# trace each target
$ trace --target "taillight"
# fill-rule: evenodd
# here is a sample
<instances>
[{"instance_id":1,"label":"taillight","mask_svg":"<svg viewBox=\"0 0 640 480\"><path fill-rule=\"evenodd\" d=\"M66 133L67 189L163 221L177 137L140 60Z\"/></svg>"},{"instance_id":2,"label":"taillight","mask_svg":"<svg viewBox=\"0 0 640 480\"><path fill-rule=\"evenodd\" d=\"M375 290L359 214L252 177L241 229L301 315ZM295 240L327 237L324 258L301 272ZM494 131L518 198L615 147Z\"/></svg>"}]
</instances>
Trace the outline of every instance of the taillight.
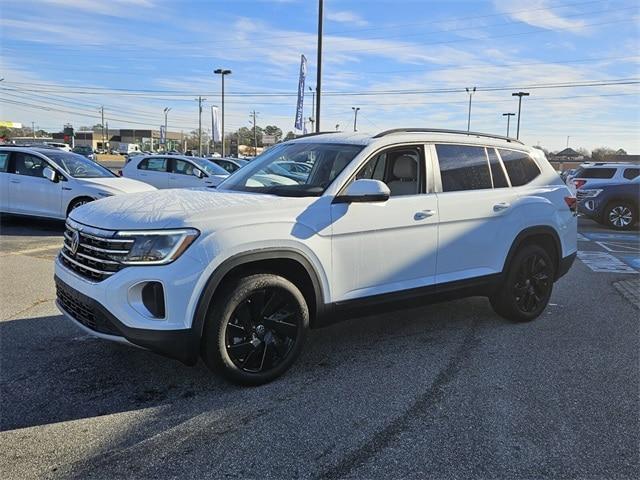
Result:
<instances>
[{"instance_id":1,"label":"taillight","mask_svg":"<svg viewBox=\"0 0 640 480\"><path fill-rule=\"evenodd\" d=\"M584 185L585 183L586 185L586 180L574 180L573 182L575 186L576 189L578 189Z\"/></svg>"},{"instance_id":2,"label":"taillight","mask_svg":"<svg viewBox=\"0 0 640 480\"><path fill-rule=\"evenodd\" d=\"M577 200L575 196L568 196L564 197L564 200L567 205L572 213L577 213Z\"/></svg>"}]
</instances>

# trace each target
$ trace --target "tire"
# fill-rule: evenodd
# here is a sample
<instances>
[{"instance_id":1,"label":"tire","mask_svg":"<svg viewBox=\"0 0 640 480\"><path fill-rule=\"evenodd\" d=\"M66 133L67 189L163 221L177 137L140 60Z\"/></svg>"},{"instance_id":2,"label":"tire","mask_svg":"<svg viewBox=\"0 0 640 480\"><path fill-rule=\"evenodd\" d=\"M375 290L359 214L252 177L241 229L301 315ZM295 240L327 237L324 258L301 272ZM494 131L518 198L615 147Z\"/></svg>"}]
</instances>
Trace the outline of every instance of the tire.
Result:
<instances>
[{"instance_id":1,"label":"tire","mask_svg":"<svg viewBox=\"0 0 640 480\"><path fill-rule=\"evenodd\" d=\"M88 197L81 197L73 200L69 205L67 212L67 216L75 209L79 207L92 201L93 201L93 199Z\"/></svg>"},{"instance_id":2,"label":"tire","mask_svg":"<svg viewBox=\"0 0 640 480\"><path fill-rule=\"evenodd\" d=\"M543 312L547 305L552 292L556 268L548 252L540 246L531 244L523 247L518 251L508 266L504 282L499 289L489 300L495 312L506 319L518 322L526 322L534 320Z\"/></svg>"},{"instance_id":3,"label":"tire","mask_svg":"<svg viewBox=\"0 0 640 480\"><path fill-rule=\"evenodd\" d=\"M627 230L632 228L638 221L638 210L633 204L623 201L616 201L608 204L604 210L602 218L604 225L615 230Z\"/></svg>"},{"instance_id":4,"label":"tire","mask_svg":"<svg viewBox=\"0 0 640 480\"><path fill-rule=\"evenodd\" d=\"M228 285L216 299L207 317L204 334L203 359L210 369L221 374L231 382L244 385L260 385L274 380L291 367L302 350L309 327L309 311L304 297L298 288L287 279L273 274L255 274L240 278Z\"/></svg>"}]
</instances>

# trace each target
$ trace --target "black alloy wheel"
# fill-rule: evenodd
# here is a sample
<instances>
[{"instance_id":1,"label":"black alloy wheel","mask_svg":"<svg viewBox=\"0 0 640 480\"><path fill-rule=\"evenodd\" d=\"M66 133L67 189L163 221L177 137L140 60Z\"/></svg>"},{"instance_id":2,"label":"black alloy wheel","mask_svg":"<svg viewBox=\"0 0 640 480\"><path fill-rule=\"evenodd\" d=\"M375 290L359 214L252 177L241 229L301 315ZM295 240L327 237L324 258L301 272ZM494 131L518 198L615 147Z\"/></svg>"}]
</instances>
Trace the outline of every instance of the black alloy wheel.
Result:
<instances>
[{"instance_id":1,"label":"black alloy wheel","mask_svg":"<svg viewBox=\"0 0 640 480\"><path fill-rule=\"evenodd\" d=\"M509 320L521 322L531 321L539 316L545 309L550 299L555 278L555 266L547 250L540 245L530 244L519 249L507 266L502 284L489 299L492 306L496 313Z\"/></svg>"},{"instance_id":2,"label":"black alloy wheel","mask_svg":"<svg viewBox=\"0 0 640 480\"><path fill-rule=\"evenodd\" d=\"M542 302L546 304L545 300L552 286L553 281L551 277L553 271L548 264L546 259L538 253L533 253L522 262L515 282L513 286L513 293L518 308L524 313L529 314L537 310Z\"/></svg>"},{"instance_id":3,"label":"black alloy wheel","mask_svg":"<svg viewBox=\"0 0 640 480\"><path fill-rule=\"evenodd\" d=\"M259 385L273 380L290 368L302 350L309 326L309 311L305 298L296 285L285 278L274 274L252 274L229 282L215 295L205 326L202 354L205 363L213 370L220 373L233 382L246 385Z\"/></svg>"},{"instance_id":4,"label":"black alloy wheel","mask_svg":"<svg viewBox=\"0 0 640 480\"><path fill-rule=\"evenodd\" d=\"M295 343L298 333L300 319L298 318L296 301L287 291L276 287L271 287L256 291L247 298L234 310L226 327L225 336L225 342L227 353L235 365L245 372L254 373L266 372L275 368L286 358Z\"/></svg>"}]
</instances>

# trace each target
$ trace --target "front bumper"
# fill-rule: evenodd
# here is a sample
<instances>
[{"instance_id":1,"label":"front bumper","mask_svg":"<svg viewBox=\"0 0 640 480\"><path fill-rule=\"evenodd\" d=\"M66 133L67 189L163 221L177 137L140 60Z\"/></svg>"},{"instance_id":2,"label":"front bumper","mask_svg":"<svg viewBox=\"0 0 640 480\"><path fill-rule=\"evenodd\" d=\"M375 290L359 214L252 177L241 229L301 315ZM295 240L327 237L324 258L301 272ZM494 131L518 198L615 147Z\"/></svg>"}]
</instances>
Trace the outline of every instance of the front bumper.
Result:
<instances>
[{"instance_id":1,"label":"front bumper","mask_svg":"<svg viewBox=\"0 0 640 480\"><path fill-rule=\"evenodd\" d=\"M558 269L555 279L557 280L566 274L571 268L577 256L577 252L575 252L561 259L559 263Z\"/></svg>"},{"instance_id":2,"label":"front bumper","mask_svg":"<svg viewBox=\"0 0 640 480\"><path fill-rule=\"evenodd\" d=\"M164 330L152 330L129 327L122 322L105 307L94 299L85 295L71 287L57 276L55 278L57 297L57 306L67 317L83 330L91 333L100 338L125 343L130 343L171 358L179 360L186 364L191 365L197 362L199 350L199 339L192 329Z\"/></svg>"}]
</instances>

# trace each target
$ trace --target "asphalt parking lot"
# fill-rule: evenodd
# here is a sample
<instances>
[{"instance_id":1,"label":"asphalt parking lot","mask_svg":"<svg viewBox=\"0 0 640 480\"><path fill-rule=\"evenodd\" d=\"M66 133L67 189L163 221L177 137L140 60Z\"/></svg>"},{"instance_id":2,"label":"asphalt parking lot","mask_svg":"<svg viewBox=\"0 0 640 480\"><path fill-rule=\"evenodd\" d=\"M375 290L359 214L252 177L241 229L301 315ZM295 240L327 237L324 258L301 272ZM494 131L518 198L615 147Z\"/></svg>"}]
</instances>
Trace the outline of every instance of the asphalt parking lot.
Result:
<instances>
[{"instance_id":1,"label":"asphalt parking lot","mask_svg":"<svg viewBox=\"0 0 640 480\"><path fill-rule=\"evenodd\" d=\"M530 324L512 324L496 316L485 299L474 298L355 320L313 332L299 362L282 378L264 387L248 388L235 387L212 375L202 363L190 368L145 351L93 339L69 324L54 307L53 260L61 242L63 223L5 217L0 224L0 316L1 362L0 477L8 479L43 478L364 478L635 478L640 467L639 379L640 313L633 297L634 283L640 276L640 233L615 234L587 220L580 220L579 258L568 275L557 283L549 307L542 317Z\"/></svg>"}]
</instances>

